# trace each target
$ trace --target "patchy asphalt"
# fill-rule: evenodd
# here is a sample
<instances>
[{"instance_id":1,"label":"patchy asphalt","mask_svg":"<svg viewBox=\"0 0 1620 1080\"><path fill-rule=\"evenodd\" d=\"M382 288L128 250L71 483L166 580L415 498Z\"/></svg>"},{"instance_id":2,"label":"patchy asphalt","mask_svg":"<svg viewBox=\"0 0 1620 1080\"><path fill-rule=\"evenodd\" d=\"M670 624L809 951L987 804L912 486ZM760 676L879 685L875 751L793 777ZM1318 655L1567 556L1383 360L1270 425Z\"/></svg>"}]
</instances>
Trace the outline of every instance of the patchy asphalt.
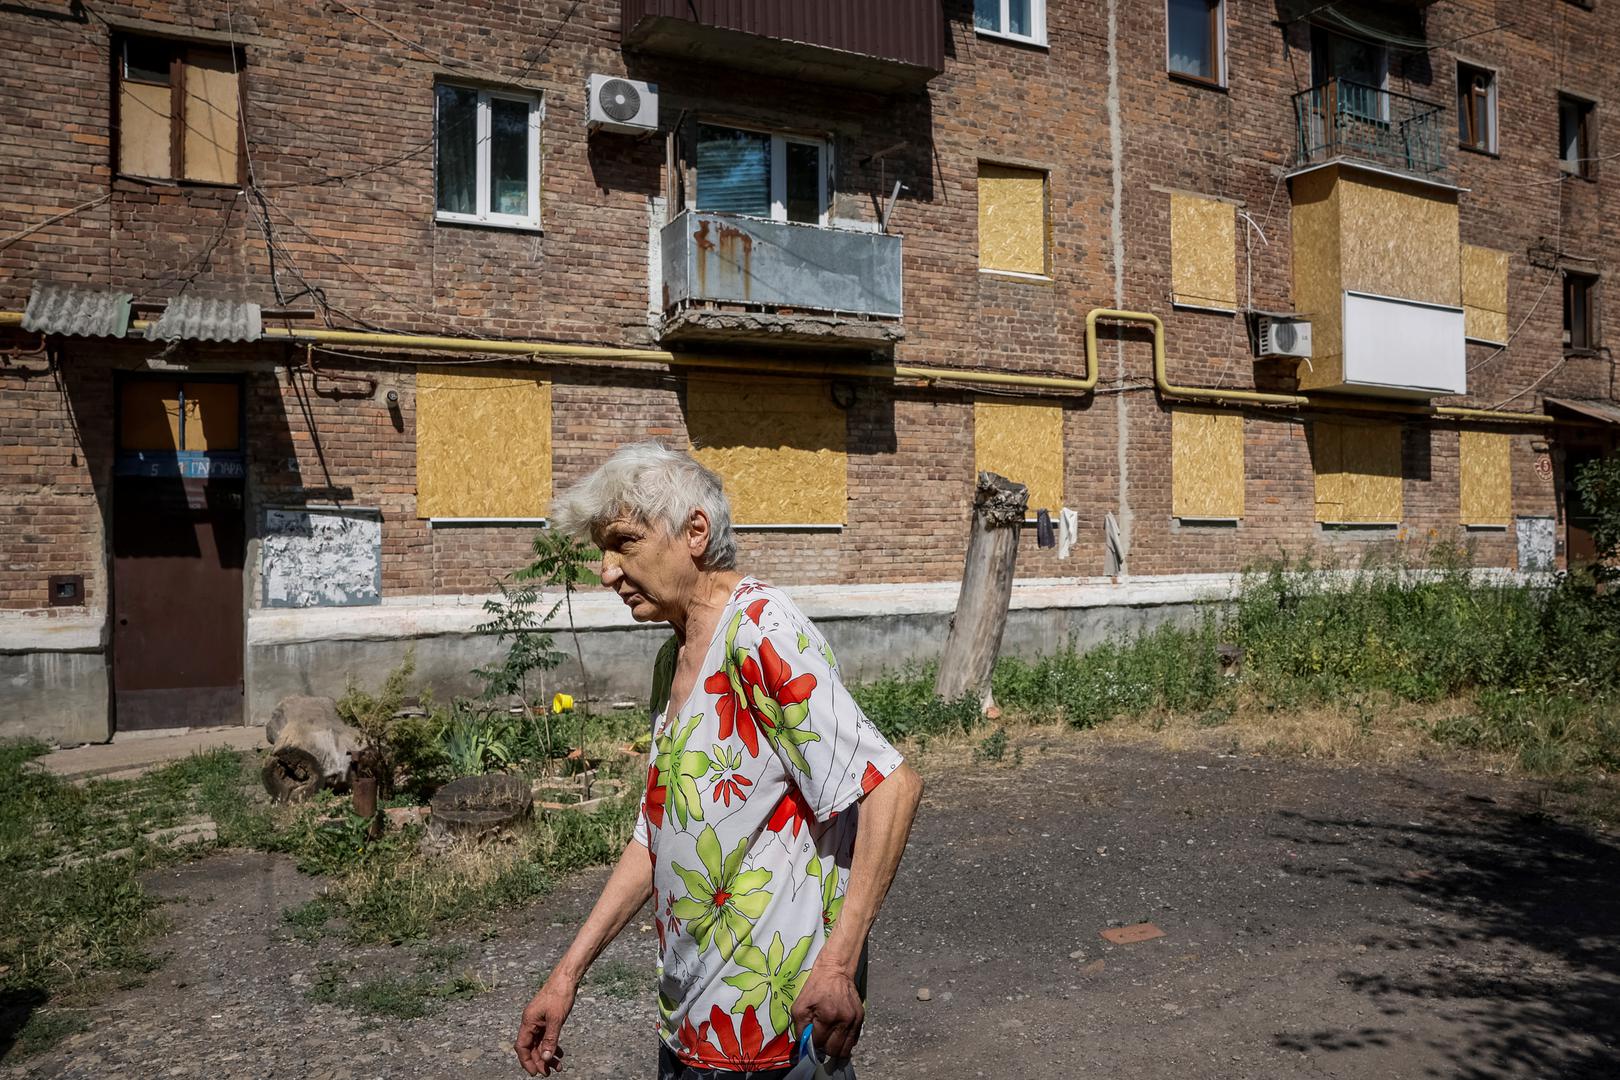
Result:
<instances>
[{"instance_id":1,"label":"patchy asphalt","mask_svg":"<svg viewBox=\"0 0 1620 1080\"><path fill-rule=\"evenodd\" d=\"M1283 759L1104 744L1056 732L1023 748L1019 764L923 763L929 789L906 861L873 938L869 1016L857 1063L865 1080L1136 1078L1613 1078L1620 1068L1620 843L1541 813L1534 787L1427 767L1398 769L1327 767ZM231 853L163 873L153 886L176 900L165 968L93 1012L91 1029L4 1074L10 1077L413 1078L519 1077L510 1046L518 1012L591 902L606 872L584 873L539 905L451 935L490 992L450 1002L438 1014L407 1021L364 1016L306 997L324 962L352 977L419 970L422 952L293 940L278 914L315 891L283 858ZM633 976L651 973L654 936L638 918L598 965L617 975L587 987L565 1034L570 1076L628 1078L651 1076L653 997ZM1164 937L1115 946L1098 937L1105 927L1152 921Z\"/></svg>"}]
</instances>

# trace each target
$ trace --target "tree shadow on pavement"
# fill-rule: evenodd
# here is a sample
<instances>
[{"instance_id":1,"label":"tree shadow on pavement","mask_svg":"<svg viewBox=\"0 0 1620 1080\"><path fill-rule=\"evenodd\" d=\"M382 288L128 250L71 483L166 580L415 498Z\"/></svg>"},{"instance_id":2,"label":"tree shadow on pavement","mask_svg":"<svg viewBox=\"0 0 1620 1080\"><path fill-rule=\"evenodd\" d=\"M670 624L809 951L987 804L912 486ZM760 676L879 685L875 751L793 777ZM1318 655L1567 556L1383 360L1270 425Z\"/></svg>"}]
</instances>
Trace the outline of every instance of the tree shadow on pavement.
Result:
<instances>
[{"instance_id":1,"label":"tree shadow on pavement","mask_svg":"<svg viewBox=\"0 0 1620 1080\"><path fill-rule=\"evenodd\" d=\"M1443 1073L1429 1067L1426 1074L1468 1080L1504 1080L1509 1077L1612 1078L1620 1072L1616 1022L1620 1015L1620 846L1579 826L1556 820L1528 806L1502 806L1487 798L1454 795L1411 812L1426 821L1389 820L1404 815L1380 807L1377 818L1340 818L1282 815L1281 830L1292 843L1337 848L1326 866L1289 868L1289 872L1335 880L1342 886L1376 889L1400 902L1384 933L1366 938L1359 968L1340 972L1340 983L1368 997L1392 1025L1278 1035L1279 1047L1314 1054L1417 1041L1452 1066ZM1439 1022L1409 1028L1399 1017L1420 1013ZM1439 1029L1454 1033L1442 1040L1418 1033Z\"/></svg>"}]
</instances>

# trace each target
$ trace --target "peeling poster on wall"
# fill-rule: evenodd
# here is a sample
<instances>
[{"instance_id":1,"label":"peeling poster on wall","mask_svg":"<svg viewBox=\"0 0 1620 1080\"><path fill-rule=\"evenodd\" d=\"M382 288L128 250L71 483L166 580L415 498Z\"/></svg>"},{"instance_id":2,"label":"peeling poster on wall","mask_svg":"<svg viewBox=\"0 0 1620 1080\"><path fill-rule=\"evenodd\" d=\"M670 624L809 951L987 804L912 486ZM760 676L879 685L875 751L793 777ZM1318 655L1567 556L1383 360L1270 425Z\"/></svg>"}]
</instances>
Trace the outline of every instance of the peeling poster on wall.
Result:
<instances>
[{"instance_id":1,"label":"peeling poster on wall","mask_svg":"<svg viewBox=\"0 0 1620 1080\"><path fill-rule=\"evenodd\" d=\"M269 508L265 509L260 547L262 601L265 607L302 607L371 605L381 603L381 517L379 511L363 509L325 510L301 508Z\"/></svg>"},{"instance_id":2,"label":"peeling poster on wall","mask_svg":"<svg viewBox=\"0 0 1620 1080\"><path fill-rule=\"evenodd\" d=\"M1524 573L1549 572L1555 569L1556 532L1554 519L1550 517L1519 516L1516 520L1516 533L1519 571Z\"/></svg>"}]
</instances>

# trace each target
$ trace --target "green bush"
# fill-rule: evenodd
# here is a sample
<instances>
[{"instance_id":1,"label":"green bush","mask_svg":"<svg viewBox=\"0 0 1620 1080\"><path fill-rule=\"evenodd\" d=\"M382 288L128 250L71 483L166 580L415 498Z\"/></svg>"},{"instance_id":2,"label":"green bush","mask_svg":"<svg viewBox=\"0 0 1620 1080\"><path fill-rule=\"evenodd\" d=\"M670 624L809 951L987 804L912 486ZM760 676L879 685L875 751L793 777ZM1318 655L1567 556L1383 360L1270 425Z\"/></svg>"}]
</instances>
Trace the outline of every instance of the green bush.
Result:
<instances>
[{"instance_id":1,"label":"green bush","mask_svg":"<svg viewBox=\"0 0 1620 1080\"><path fill-rule=\"evenodd\" d=\"M980 706L975 696L965 696L953 702L942 701L934 696L935 667L916 667L850 688L861 709L885 737L893 740L971 732L980 721Z\"/></svg>"}]
</instances>

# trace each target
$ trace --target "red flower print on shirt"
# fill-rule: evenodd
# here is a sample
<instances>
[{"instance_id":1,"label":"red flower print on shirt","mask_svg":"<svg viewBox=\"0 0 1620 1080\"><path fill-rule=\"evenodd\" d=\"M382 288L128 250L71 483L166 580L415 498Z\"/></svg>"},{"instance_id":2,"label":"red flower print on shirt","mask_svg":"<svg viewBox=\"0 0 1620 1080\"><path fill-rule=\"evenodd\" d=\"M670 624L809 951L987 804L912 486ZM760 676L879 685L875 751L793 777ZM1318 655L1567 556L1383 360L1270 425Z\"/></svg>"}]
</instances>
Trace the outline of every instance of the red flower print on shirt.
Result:
<instances>
[{"instance_id":1,"label":"red flower print on shirt","mask_svg":"<svg viewBox=\"0 0 1620 1080\"><path fill-rule=\"evenodd\" d=\"M794 837L798 836L802 825L813 818L813 813L807 802L798 788L794 785L781 799L767 824L767 828L771 831L780 833L790 826Z\"/></svg>"},{"instance_id":2,"label":"red flower print on shirt","mask_svg":"<svg viewBox=\"0 0 1620 1080\"><path fill-rule=\"evenodd\" d=\"M741 1024L734 1029L732 1017L716 1005L711 1007L710 1019L704 1025L715 1037L718 1049L707 1043L701 1044L696 1060L702 1067L744 1072L781 1067L787 1063L791 1046L790 1034L782 1032L768 1042L764 1041L762 1028L752 1005L743 1014Z\"/></svg>"},{"instance_id":3,"label":"red flower print on shirt","mask_svg":"<svg viewBox=\"0 0 1620 1080\"><path fill-rule=\"evenodd\" d=\"M656 765L650 765L649 774L643 806L643 810L651 827L655 829L662 828L668 791L666 787L659 782L659 771Z\"/></svg>"},{"instance_id":4,"label":"red flower print on shirt","mask_svg":"<svg viewBox=\"0 0 1620 1080\"><path fill-rule=\"evenodd\" d=\"M747 705L743 690L733 678L730 669L724 667L705 679L704 691L717 697L715 709L719 722L719 734L722 739L730 738L734 733L743 740L751 756L758 757L758 736L754 716ZM751 658L747 663L752 664Z\"/></svg>"},{"instance_id":5,"label":"red flower print on shirt","mask_svg":"<svg viewBox=\"0 0 1620 1080\"><path fill-rule=\"evenodd\" d=\"M761 641L759 649L760 664L755 665L751 656L745 660L742 669L743 680L750 686L758 688L784 710L809 699L817 683L814 674L808 672L795 676L790 665L781 658L770 639L766 638ZM774 726L772 720L757 707L752 710L756 718L768 726Z\"/></svg>"},{"instance_id":6,"label":"red flower print on shirt","mask_svg":"<svg viewBox=\"0 0 1620 1080\"><path fill-rule=\"evenodd\" d=\"M745 610L748 617L754 622L756 626L759 625L761 615L769 602L768 598L762 598L750 603Z\"/></svg>"},{"instance_id":7,"label":"red flower print on shirt","mask_svg":"<svg viewBox=\"0 0 1620 1080\"><path fill-rule=\"evenodd\" d=\"M703 1022L700 1027L694 1028L688 1016L682 1022L674 1037L684 1053L695 1056L701 1055L707 1048L707 1038L710 1025L708 1021Z\"/></svg>"},{"instance_id":8,"label":"red flower print on shirt","mask_svg":"<svg viewBox=\"0 0 1620 1080\"><path fill-rule=\"evenodd\" d=\"M861 783L863 795L870 793L875 788L885 779L885 775L877 770L871 761L866 764Z\"/></svg>"}]
</instances>

